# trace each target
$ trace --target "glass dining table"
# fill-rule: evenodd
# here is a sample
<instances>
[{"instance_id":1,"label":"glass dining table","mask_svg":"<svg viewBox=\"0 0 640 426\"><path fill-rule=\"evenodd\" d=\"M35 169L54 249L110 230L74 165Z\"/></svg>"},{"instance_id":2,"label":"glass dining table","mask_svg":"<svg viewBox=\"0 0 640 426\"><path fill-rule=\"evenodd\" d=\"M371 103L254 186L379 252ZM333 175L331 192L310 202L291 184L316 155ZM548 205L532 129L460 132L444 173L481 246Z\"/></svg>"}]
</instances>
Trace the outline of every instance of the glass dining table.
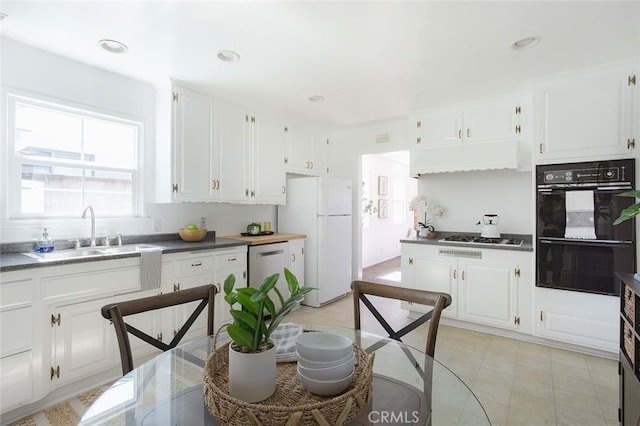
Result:
<instances>
[{"instance_id":1,"label":"glass dining table","mask_svg":"<svg viewBox=\"0 0 640 426\"><path fill-rule=\"evenodd\" d=\"M464 382L442 364L417 349L394 340L369 333L347 328L314 324L305 324L303 329L336 333L348 337L368 353L376 352L373 367L373 389L371 401L351 424L358 425L392 424L397 425L429 424L434 425L490 425L487 414L478 400ZM110 386L85 413L80 422L81 426L96 425L216 425L220 424L209 412L204 404L203 391L203 375L204 365L210 354L215 350L213 337L209 336L192 341L157 356L137 367ZM225 341L218 338L217 347L221 346Z\"/></svg>"}]
</instances>

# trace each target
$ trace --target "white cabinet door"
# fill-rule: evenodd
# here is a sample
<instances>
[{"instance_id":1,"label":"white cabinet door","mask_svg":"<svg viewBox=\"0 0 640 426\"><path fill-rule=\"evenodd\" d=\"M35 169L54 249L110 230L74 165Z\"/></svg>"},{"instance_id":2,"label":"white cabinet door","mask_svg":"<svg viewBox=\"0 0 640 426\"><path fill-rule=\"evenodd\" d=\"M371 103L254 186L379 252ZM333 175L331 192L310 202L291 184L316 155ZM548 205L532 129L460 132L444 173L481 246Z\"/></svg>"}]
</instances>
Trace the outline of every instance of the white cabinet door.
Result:
<instances>
[{"instance_id":1,"label":"white cabinet door","mask_svg":"<svg viewBox=\"0 0 640 426\"><path fill-rule=\"evenodd\" d=\"M452 299L451 305L442 312L442 316L455 318L458 314L458 279L457 262L455 259L441 258L425 258L417 257L413 260L415 277L414 280L416 289L447 293L451 295ZM429 310L430 308L422 308Z\"/></svg>"},{"instance_id":2,"label":"white cabinet door","mask_svg":"<svg viewBox=\"0 0 640 426\"><path fill-rule=\"evenodd\" d=\"M117 365L119 361L114 359L114 352L112 348L117 345L113 326L101 316L101 307L110 302L110 297L86 302L57 306L51 311L52 317L56 319L57 326L53 327L54 339L52 364L50 370L51 381L55 381L57 386L77 380L108 369Z\"/></svg>"},{"instance_id":3,"label":"white cabinet door","mask_svg":"<svg viewBox=\"0 0 640 426\"><path fill-rule=\"evenodd\" d=\"M41 368L34 364L34 355L38 359L41 348L34 349L34 335L36 331L34 327L34 280L28 270L10 273L3 273L0 279L0 342L0 371L2 375L0 382L0 411L3 412L31 401L34 397L34 372L40 372Z\"/></svg>"},{"instance_id":4,"label":"white cabinet door","mask_svg":"<svg viewBox=\"0 0 640 426\"><path fill-rule=\"evenodd\" d=\"M312 171L314 175L328 175L330 171L329 160L329 143L330 141L328 136L324 134L317 134L311 133L311 140L313 157L311 161Z\"/></svg>"},{"instance_id":5,"label":"white cabinet door","mask_svg":"<svg viewBox=\"0 0 640 426\"><path fill-rule=\"evenodd\" d=\"M300 286L303 287L305 284L304 274L305 272L305 257L304 251L305 239L297 239L295 240L291 240L288 242L289 246L289 270L294 274L297 279Z\"/></svg>"},{"instance_id":6,"label":"white cabinet door","mask_svg":"<svg viewBox=\"0 0 640 426\"><path fill-rule=\"evenodd\" d=\"M214 118L214 103L213 99L189 90L174 86L173 111L172 115L173 125L173 144L174 178L173 199L180 201L200 201L210 199L211 185L212 142Z\"/></svg>"},{"instance_id":7,"label":"white cabinet door","mask_svg":"<svg viewBox=\"0 0 640 426\"><path fill-rule=\"evenodd\" d=\"M237 201L246 201L250 184L249 180L250 162L250 136L246 134L247 130L245 123L248 119L243 108L232 104L217 102L216 136L214 146L214 170L218 169L218 173L213 175L212 186L212 195L215 200L232 202Z\"/></svg>"},{"instance_id":8,"label":"white cabinet door","mask_svg":"<svg viewBox=\"0 0 640 426\"><path fill-rule=\"evenodd\" d=\"M464 127L461 134L464 141L469 143L484 142L494 142L513 139L517 138L522 129L519 123L519 118L521 107L519 99L502 99L495 101L487 102L470 107L464 111Z\"/></svg>"},{"instance_id":9,"label":"white cabinet door","mask_svg":"<svg viewBox=\"0 0 640 426\"><path fill-rule=\"evenodd\" d=\"M406 287L447 293L452 296L452 304L444 310L442 315L447 317L456 318L457 314L458 287L457 280L457 259L449 257L439 257L437 247L414 244L402 244L401 251L402 285ZM427 312L432 308L421 305L403 303L403 308L419 312Z\"/></svg>"},{"instance_id":10,"label":"white cabinet door","mask_svg":"<svg viewBox=\"0 0 640 426\"><path fill-rule=\"evenodd\" d=\"M517 267L509 263L500 263L476 261L469 262L461 260L460 265L460 319L503 328L516 329L518 324L517 318L518 302L518 288L516 276Z\"/></svg>"},{"instance_id":11,"label":"white cabinet door","mask_svg":"<svg viewBox=\"0 0 640 426\"><path fill-rule=\"evenodd\" d=\"M535 335L554 340L571 343L615 353L619 352L619 326L620 298L616 296L610 296L535 287Z\"/></svg>"},{"instance_id":12,"label":"white cabinet door","mask_svg":"<svg viewBox=\"0 0 640 426\"><path fill-rule=\"evenodd\" d=\"M287 124L284 128L285 145L286 149L285 162L285 168L287 172L306 174L311 174L312 170L313 152L313 146L310 134L309 129L303 126L294 124Z\"/></svg>"},{"instance_id":13,"label":"white cabinet door","mask_svg":"<svg viewBox=\"0 0 640 426\"><path fill-rule=\"evenodd\" d=\"M285 189L286 176L283 166L284 151L283 126L278 122L264 117L256 118L253 127L252 165L253 177L252 201L273 204L286 204Z\"/></svg>"},{"instance_id":14,"label":"white cabinet door","mask_svg":"<svg viewBox=\"0 0 640 426\"><path fill-rule=\"evenodd\" d=\"M436 110L424 114L416 120L416 141L417 147L435 146L458 142L462 140L463 114L462 110Z\"/></svg>"},{"instance_id":15,"label":"white cabinet door","mask_svg":"<svg viewBox=\"0 0 640 426\"><path fill-rule=\"evenodd\" d=\"M194 254L178 254L166 258L172 262L173 275L163 291L179 291L208 284L213 284L215 279L214 272L214 256L212 251L204 251ZM200 302L192 302L187 304L180 305L168 310L165 315L169 317L169 322L165 321L165 327L162 332L162 341L167 344L172 340ZM199 337L206 336L207 326L207 313L206 308L188 331L182 341L187 341ZM165 265L163 272L169 268Z\"/></svg>"},{"instance_id":16,"label":"white cabinet door","mask_svg":"<svg viewBox=\"0 0 640 426\"><path fill-rule=\"evenodd\" d=\"M215 255L215 284L219 292L216 296L214 331L215 333L224 324L232 323L233 319L230 313L230 307L224 299L224 283L227 277L232 274L235 278L235 288L247 287L247 249L244 247L240 249L227 250Z\"/></svg>"},{"instance_id":17,"label":"white cabinet door","mask_svg":"<svg viewBox=\"0 0 640 426\"><path fill-rule=\"evenodd\" d=\"M544 162L548 160L581 160L610 158L632 153L634 147L631 141L638 140L637 117L637 113L633 108L635 85L629 84L629 80L634 74L632 65L620 65L537 83L534 93L536 124L536 150L539 161Z\"/></svg>"},{"instance_id":18,"label":"white cabinet door","mask_svg":"<svg viewBox=\"0 0 640 426\"><path fill-rule=\"evenodd\" d=\"M513 95L467 105L458 109L446 109L431 111L416 117L416 140L417 148L443 145L460 142L471 143L494 142L518 139L522 130L521 117L524 100L520 95Z\"/></svg>"}]
</instances>

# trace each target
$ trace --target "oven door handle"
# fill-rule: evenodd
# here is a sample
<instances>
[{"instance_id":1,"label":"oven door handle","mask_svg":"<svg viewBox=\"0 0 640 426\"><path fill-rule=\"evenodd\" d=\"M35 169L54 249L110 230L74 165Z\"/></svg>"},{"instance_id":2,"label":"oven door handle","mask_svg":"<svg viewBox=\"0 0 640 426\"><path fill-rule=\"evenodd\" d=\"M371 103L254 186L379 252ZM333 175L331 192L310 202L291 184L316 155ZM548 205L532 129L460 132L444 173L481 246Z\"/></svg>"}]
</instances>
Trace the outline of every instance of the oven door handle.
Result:
<instances>
[{"instance_id":1,"label":"oven door handle","mask_svg":"<svg viewBox=\"0 0 640 426\"><path fill-rule=\"evenodd\" d=\"M576 245L589 246L612 247L624 247L633 245L633 241L625 240L604 240L582 239L561 238L557 237L539 237L538 240L541 244Z\"/></svg>"}]
</instances>

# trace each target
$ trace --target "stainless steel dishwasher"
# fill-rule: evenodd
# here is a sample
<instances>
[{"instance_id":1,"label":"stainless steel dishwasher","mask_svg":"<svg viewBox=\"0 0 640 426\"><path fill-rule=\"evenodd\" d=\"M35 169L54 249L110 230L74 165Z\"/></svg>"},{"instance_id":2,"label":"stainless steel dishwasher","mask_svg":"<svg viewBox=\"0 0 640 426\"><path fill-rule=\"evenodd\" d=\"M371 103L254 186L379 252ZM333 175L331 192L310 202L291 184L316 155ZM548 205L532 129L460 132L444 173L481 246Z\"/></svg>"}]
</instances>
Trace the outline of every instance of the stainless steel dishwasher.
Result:
<instances>
[{"instance_id":1,"label":"stainless steel dishwasher","mask_svg":"<svg viewBox=\"0 0 640 426\"><path fill-rule=\"evenodd\" d=\"M284 268L289 266L289 249L288 242L281 242L261 245L253 245L249 246L249 286L253 287L257 287L263 282L265 278L275 273L279 273L280 275L277 285L278 289L286 300L289 294L285 277L284 276ZM277 296L271 294L271 298L278 309L280 306Z\"/></svg>"}]
</instances>

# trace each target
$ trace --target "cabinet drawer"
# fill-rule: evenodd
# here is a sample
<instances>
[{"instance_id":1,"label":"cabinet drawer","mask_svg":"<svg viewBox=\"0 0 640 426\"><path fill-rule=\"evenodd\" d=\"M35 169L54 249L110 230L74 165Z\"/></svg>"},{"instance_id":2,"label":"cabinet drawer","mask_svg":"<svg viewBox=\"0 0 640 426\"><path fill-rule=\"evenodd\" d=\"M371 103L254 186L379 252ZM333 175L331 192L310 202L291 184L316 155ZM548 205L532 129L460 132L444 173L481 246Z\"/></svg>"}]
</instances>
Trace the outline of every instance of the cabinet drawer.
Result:
<instances>
[{"instance_id":1,"label":"cabinet drawer","mask_svg":"<svg viewBox=\"0 0 640 426\"><path fill-rule=\"evenodd\" d=\"M176 262L176 272L178 277L186 277L206 274L213 273L213 258L210 254L209 256L200 256L182 260Z\"/></svg>"},{"instance_id":2,"label":"cabinet drawer","mask_svg":"<svg viewBox=\"0 0 640 426\"><path fill-rule=\"evenodd\" d=\"M32 323L34 315L32 306L24 308L13 309L0 312L0 330L2 338L2 344L0 347L0 356L3 356L31 348L33 331Z\"/></svg>"},{"instance_id":3,"label":"cabinet drawer","mask_svg":"<svg viewBox=\"0 0 640 426\"><path fill-rule=\"evenodd\" d=\"M0 394L3 396L0 399L0 410L3 412L15 407L31 401L33 396L32 363L32 351L27 351L6 357L0 358L0 371L2 371L2 379L0 382Z\"/></svg>"},{"instance_id":4,"label":"cabinet drawer","mask_svg":"<svg viewBox=\"0 0 640 426\"><path fill-rule=\"evenodd\" d=\"M215 256L215 265L216 269L221 268L232 267L237 266L246 265L246 252L232 252L230 253L220 254Z\"/></svg>"},{"instance_id":5,"label":"cabinet drawer","mask_svg":"<svg viewBox=\"0 0 640 426\"><path fill-rule=\"evenodd\" d=\"M625 322L623 324L623 334L622 338L623 342L623 347L624 351L632 366L635 370L636 363L635 356L635 340L634 335L630 326Z\"/></svg>"},{"instance_id":6,"label":"cabinet drawer","mask_svg":"<svg viewBox=\"0 0 640 426\"><path fill-rule=\"evenodd\" d=\"M18 280L7 282L3 282L0 286L0 310L3 310L7 308L29 305L33 303L34 295L34 285L32 279L25 279L23 280Z\"/></svg>"},{"instance_id":7,"label":"cabinet drawer","mask_svg":"<svg viewBox=\"0 0 640 426\"><path fill-rule=\"evenodd\" d=\"M113 268L105 269L88 270L78 273L70 273L65 269L64 273L57 275L50 276L42 278L42 296L44 300L63 298L65 299L77 297L89 297L107 295L115 295L128 292L139 291L141 286L141 274L139 265L133 266L114 266Z\"/></svg>"}]
</instances>

